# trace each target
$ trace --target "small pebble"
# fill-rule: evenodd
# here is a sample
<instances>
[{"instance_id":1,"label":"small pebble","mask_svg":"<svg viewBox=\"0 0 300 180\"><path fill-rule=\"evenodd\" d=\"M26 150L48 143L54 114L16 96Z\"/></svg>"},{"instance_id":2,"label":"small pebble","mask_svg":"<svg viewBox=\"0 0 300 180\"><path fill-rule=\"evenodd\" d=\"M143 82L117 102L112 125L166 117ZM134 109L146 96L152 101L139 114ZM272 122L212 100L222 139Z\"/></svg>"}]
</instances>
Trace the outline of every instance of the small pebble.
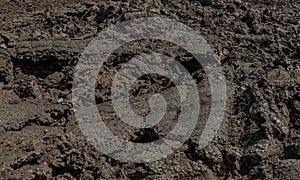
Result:
<instances>
[{"instance_id":1,"label":"small pebble","mask_svg":"<svg viewBox=\"0 0 300 180\"><path fill-rule=\"evenodd\" d=\"M64 100L65 99L61 98L58 100L58 103L62 103Z\"/></svg>"},{"instance_id":2,"label":"small pebble","mask_svg":"<svg viewBox=\"0 0 300 180\"><path fill-rule=\"evenodd\" d=\"M0 47L4 49L8 48L7 47L5 44L1 44Z\"/></svg>"}]
</instances>

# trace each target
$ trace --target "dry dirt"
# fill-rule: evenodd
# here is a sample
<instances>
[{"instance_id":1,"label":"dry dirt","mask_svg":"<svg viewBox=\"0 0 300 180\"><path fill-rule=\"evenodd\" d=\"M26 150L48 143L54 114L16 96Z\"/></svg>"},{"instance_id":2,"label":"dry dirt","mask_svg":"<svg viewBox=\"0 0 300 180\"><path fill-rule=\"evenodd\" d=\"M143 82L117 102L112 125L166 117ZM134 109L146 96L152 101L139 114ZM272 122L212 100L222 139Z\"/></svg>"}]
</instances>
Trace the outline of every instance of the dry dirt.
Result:
<instances>
[{"instance_id":1,"label":"dry dirt","mask_svg":"<svg viewBox=\"0 0 300 180\"><path fill-rule=\"evenodd\" d=\"M0 0L0 86L1 90L0 119L0 179L264 179L300 179L300 29L299 0L195 0L191 1L167 0L108 1L48 0L44 1L22 0ZM153 51L168 54L183 64L198 82L202 108L198 127L188 141L172 155L164 159L151 163L137 164L119 162L104 155L87 142L80 130L72 109L72 81L74 70L81 52L98 32L111 24L145 16L160 16L175 19L193 28L200 33L214 49L223 67L228 87L227 113L220 130L212 142L206 148L200 148L197 140L202 126L207 117L210 106L210 93L207 78L201 66L197 65L191 55L176 45L154 40L138 41L127 45L140 52ZM122 124L112 109L110 102L110 85L116 70L134 55L115 52L106 62L99 73L98 84L95 90L99 111L104 117L107 126L121 138L141 143L155 140L169 131L176 122L177 107L171 109L163 122L155 128L135 129ZM147 112L148 108L146 99L150 94L161 92L171 101L178 97L172 83L163 77L151 75L140 78L131 89L133 108L140 113Z\"/></svg>"}]
</instances>

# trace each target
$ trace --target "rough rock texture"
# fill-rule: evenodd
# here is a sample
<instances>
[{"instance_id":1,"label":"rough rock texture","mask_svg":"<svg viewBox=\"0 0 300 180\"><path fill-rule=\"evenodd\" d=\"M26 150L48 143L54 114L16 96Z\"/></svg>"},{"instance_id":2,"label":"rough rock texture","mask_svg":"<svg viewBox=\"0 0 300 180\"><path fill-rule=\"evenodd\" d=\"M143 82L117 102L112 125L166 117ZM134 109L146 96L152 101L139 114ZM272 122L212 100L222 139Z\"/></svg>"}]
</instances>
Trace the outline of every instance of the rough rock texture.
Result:
<instances>
[{"instance_id":1,"label":"rough rock texture","mask_svg":"<svg viewBox=\"0 0 300 180\"><path fill-rule=\"evenodd\" d=\"M0 86L1 90L0 117L0 179L151 179L300 179L300 59L299 2L278 0L219 0L163 1L159 0L145 1L66 1L0 0ZM200 148L197 140L202 124L206 120L210 106L210 94L207 90L209 85L204 71L187 52L175 45L166 42L146 40L129 43L129 49L136 49L140 52L147 51L154 51L170 55L183 64L197 81L203 107L198 127L188 141L172 155L153 163L137 164L119 162L102 154L86 141L79 128L73 112L71 101L72 77L80 54L90 41L99 32L110 24L145 16L161 16L175 19L190 26L201 33L214 49L224 69L228 88L228 111L220 130L212 142L204 148ZM167 118L159 126L141 130L129 127L121 122L113 111L110 102L110 86L114 75L119 67L134 55L116 52L107 60L99 73L95 92L99 110L109 128L121 138L141 143L155 140L169 131L176 122L178 107L170 110ZM145 100L151 93L162 92L171 100L178 98L176 92L168 93L173 90L173 84L168 79L158 76L150 75L140 78L132 88L133 108L140 114L147 113L149 109Z\"/></svg>"}]
</instances>

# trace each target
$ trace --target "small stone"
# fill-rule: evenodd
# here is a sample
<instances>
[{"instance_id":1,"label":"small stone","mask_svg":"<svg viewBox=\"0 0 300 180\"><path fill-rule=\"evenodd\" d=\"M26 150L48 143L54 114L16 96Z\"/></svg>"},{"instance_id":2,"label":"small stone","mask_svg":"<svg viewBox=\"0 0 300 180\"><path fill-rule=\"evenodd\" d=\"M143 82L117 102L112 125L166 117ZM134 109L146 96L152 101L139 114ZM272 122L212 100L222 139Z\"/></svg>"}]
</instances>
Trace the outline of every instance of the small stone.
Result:
<instances>
[{"instance_id":1,"label":"small stone","mask_svg":"<svg viewBox=\"0 0 300 180\"><path fill-rule=\"evenodd\" d=\"M0 44L0 47L4 49L6 49L8 47L4 44Z\"/></svg>"},{"instance_id":2,"label":"small stone","mask_svg":"<svg viewBox=\"0 0 300 180\"><path fill-rule=\"evenodd\" d=\"M159 13L160 11L160 9L156 8L154 8L150 10L152 13Z\"/></svg>"},{"instance_id":3,"label":"small stone","mask_svg":"<svg viewBox=\"0 0 300 180\"><path fill-rule=\"evenodd\" d=\"M242 4L242 0L235 0L234 2L238 4Z\"/></svg>"},{"instance_id":4,"label":"small stone","mask_svg":"<svg viewBox=\"0 0 300 180\"><path fill-rule=\"evenodd\" d=\"M60 36L64 38L68 36L66 33L61 32L60 35Z\"/></svg>"},{"instance_id":5,"label":"small stone","mask_svg":"<svg viewBox=\"0 0 300 180\"><path fill-rule=\"evenodd\" d=\"M64 100L65 99L61 98L58 100L58 103L62 103Z\"/></svg>"},{"instance_id":6,"label":"small stone","mask_svg":"<svg viewBox=\"0 0 300 180\"><path fill-rule=\"evenodd\" d=\"M41 36L42 35L40 31L35 31L33 34L33 38L37 38Z\"/></svg>"}]
</instances>

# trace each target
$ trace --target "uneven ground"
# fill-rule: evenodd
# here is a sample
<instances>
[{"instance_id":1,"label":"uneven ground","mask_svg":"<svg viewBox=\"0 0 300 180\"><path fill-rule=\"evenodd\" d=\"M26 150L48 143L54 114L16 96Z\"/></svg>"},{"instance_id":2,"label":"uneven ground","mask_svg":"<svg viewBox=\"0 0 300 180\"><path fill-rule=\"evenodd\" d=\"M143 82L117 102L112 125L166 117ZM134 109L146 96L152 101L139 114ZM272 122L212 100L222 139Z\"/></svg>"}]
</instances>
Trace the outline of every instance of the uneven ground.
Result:
<instances>
[{"instance_id":1,"label":"uneven ground","mask_svg":"<svg viewBox=\"0 0 300 180\"><path fill-rule=\"evenodd\" d=\"M83 1L62 1L0 0L0 86L1 90L0 139L0 179L123 179L151 179L155 178L166 179L255 179L259 178L276 179L300 179L300 46L299 13L300 3L295 0L288 1L264 0L236 0L162 1L158 0L148 1ZM195 131L189 140L174 154L157 162L141 164L121 163L102 154L86 141L79 128L72 109L71 98L72 78L79 55L95 35L110 24L141 17L158 15L179 20L200 32L215 50L224 69L228 88L228 112L220 131L213 141L205 148L199 148L196 140L199 131ZM158 128L141 130L123 127L110 106L110 84L116 68L131 58L130 54L115 54L106 62L99 75L96 96L100 112L104 115L106 124L120 137L137 142L146 142L154 140L169 131L174 120L167 118ZM203 110L200 119L205 120L210 106L207 79L200 66L195 66L191 57L183 50L167 43L154 41L142 41L131 44L132 48L146 47L156 51L168 53L186 66L199 84L199 89L202 99ZM168 92L174 90L169 80L156 76L149 76L140 79L132 89L134 109L139 112L147 111L147 105L138 103L151 93L162 92L171 100L178 98L178 94ZM170 111L170 117L174 117L176 112Z\"/></svg>"}]
</instances>

